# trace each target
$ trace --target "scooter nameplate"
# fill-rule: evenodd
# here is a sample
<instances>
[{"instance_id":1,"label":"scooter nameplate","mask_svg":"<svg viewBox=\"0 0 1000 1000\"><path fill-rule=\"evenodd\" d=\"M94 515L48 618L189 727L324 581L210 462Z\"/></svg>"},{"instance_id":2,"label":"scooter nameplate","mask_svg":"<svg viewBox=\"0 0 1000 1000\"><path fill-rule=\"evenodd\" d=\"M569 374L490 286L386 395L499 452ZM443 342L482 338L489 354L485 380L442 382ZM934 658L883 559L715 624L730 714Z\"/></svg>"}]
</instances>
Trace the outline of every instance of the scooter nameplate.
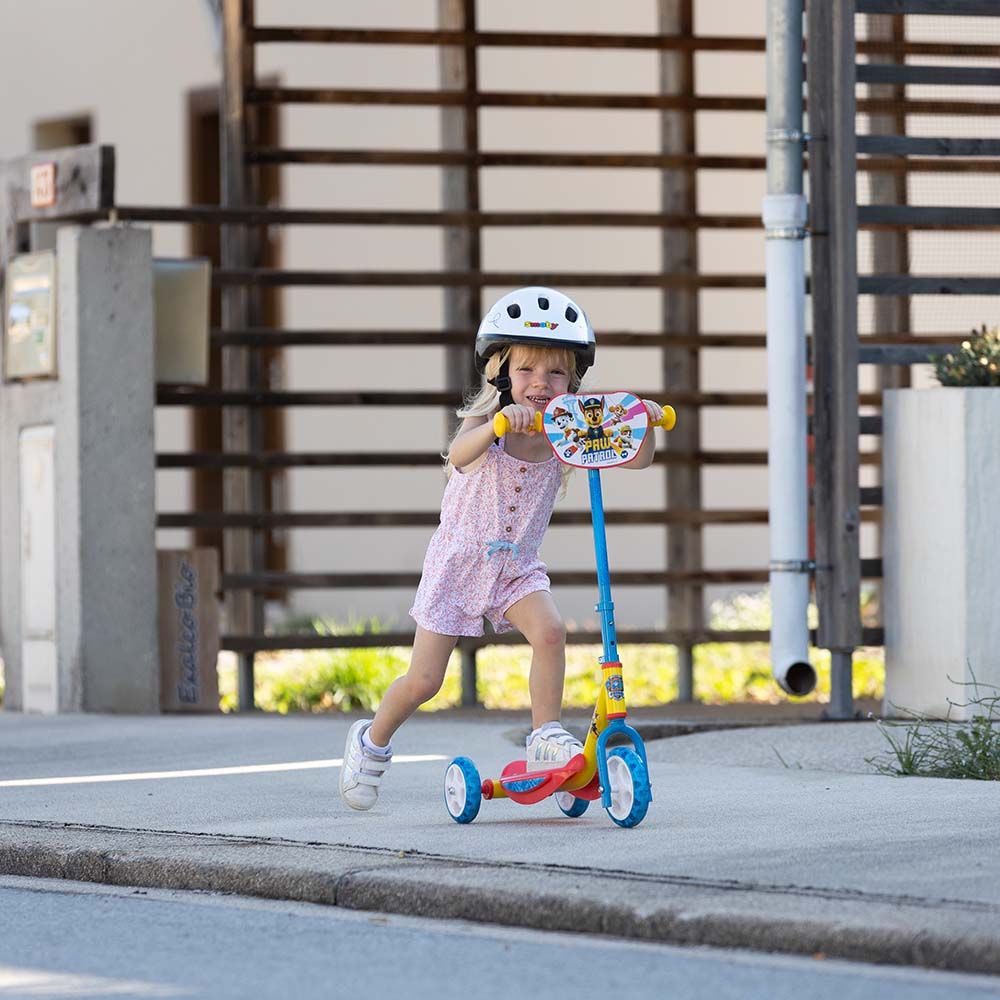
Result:
<instances>
[{"instance_id":1,"label":"scooter nameplate","mask_svg":"<svg viewBox=\"0 0 1000 1000\"><path fill-rule=\"evenodd\" d=\"M626 464L634 459L648 431L648 416L644 404L633 394L626 392L563 394L551 400L544 411L543 430L556 457L564 463L577 468L600 469Z\"/></svg>"}]
</instances>

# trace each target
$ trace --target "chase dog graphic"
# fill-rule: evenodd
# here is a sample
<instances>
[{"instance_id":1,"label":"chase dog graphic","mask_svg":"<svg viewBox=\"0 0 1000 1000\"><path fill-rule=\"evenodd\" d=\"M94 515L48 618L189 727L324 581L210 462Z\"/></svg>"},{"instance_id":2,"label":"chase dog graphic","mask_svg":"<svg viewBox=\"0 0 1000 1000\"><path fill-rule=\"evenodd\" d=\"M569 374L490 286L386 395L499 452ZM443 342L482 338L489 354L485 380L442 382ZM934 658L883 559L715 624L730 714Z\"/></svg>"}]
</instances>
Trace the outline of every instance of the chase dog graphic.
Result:
<instances>
[{"instance_id":1,"label":"chase dog graphic","mask_svg":"<svg viewBox=\"0 0 1000 1000\"><path fill-rule=\"evenodd\" d=\"M648 418L642 402L628 392L579 395L565 394L550 401L544 417L544 430L557 457L567 464L583 468L602 468L622 464L632 459L640 447L648 428Z\"/></svg>"}]
</instances>

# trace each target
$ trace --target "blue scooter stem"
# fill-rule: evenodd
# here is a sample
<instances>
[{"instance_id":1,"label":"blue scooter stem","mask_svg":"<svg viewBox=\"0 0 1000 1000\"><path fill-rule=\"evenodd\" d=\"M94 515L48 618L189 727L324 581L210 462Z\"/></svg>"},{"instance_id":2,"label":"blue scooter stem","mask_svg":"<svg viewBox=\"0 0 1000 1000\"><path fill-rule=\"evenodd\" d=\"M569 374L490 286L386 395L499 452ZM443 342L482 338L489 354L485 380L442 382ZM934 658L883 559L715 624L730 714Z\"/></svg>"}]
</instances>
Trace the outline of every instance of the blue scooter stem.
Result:
<instances>
[{"instance_id":1,"label":"blue scooter stem","mask_svg":"<svg viewBox=\"0 0 1000 1000\"><path fill-rule=\"evenodd\" d=\"M604 511L600 473L598 469L589 469L588 473L590 498L599 594L599 602L594 608L600 615L603 646L602 662L617 662L618 658L614 618L614 606L611 593Z\"/></svg>"},{"instance_id":2,"label":"blue scooter stem","mask_svg":"<svg viewBox=\"0 0 1000 1000\"><path fill-rule=\"evenodd\" d=\"M602 490L599 470L591 468L588 472L590 499L600 602L594 608L600 615L603 645L602 663L618 662L617 645L611 591ZM644 743L639 733L622 719L611 720L597 738L597 762L602 804L607 809L611 807L612 800L607 758L607 742L612 735L621 734L630 739L644 765L648 770L648 760Z\"/></svg>"}]
</instances>

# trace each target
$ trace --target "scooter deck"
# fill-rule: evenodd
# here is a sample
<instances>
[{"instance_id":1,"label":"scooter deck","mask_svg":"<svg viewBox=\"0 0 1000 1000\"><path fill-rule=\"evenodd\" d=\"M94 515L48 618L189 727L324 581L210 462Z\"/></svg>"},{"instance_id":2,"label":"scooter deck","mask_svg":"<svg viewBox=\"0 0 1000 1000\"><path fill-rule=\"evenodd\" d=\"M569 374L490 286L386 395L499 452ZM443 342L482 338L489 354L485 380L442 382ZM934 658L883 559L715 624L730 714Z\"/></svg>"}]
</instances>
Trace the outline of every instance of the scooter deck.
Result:
<instances>
[{"instance_id":1,"label":"scooter deck","mask_svg":"<svg viewBox=\"0 0 1000 1000\"><path fill-rule=\"evenodd\" d=\"M510 799L521 804L533 804L538 802L559 790L564 783L586 767L586 756L581 753L574 756L565 766L541 771L529 771L526 760L522 759L513 761L504 768L499 780Z\"/></svg>"}]
</instances>

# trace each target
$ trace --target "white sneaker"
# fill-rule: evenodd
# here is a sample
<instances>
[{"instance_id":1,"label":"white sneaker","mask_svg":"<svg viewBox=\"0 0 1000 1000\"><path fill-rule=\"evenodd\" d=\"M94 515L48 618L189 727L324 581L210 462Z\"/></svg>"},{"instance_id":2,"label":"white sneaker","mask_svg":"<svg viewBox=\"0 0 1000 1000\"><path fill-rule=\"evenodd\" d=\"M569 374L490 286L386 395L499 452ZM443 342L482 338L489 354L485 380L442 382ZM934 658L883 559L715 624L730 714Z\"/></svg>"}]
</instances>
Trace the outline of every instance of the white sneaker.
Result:
<instances>
[{"instance_id":1,"label":"white sneaker","mask_svg":"<svg viewBox=\"0 0 1000 1000\"><path fill-rule=\"evenodd\" d=\"M339 783L341 797L350 808L357 810L368 810L376 803L380 783L391 762L391 752L387 755L376 754L363 745L361 737L363 733L371 724L371 720L359 720L352 725L347 736Z\"/></svg>"},{"instance_id":2,"label":"white sneaker","mask_svg":"<svg viewBox=\"0 0 1000 1000\"><path fill-rule=\"evenodd\" d=\"M529 771L538 770L548 770L563 766L575 755L583 752L583 745L579 740L560 725L551 725L535 731L527 738L526 745L527 767Z\"/></svg>"}]
</instances>

